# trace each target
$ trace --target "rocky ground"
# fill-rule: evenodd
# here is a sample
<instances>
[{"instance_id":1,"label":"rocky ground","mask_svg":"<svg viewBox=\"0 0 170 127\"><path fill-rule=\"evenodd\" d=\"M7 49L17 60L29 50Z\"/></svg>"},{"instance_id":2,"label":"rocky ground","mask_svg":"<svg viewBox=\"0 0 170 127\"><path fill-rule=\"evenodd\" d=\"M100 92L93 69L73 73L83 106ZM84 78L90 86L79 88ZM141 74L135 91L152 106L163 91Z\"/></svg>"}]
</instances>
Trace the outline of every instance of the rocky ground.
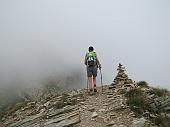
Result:
<instances>
[{"instance_id":1,"label":"rocky ground","mask_svg":"<svg viewBox=\"0 0 170 127\"><path fill-rule=\"evenodd\" d=\"M81 122L74 127L103 127L107 126L118 127L128 127L132 126L136 127L138 125L136 124L144 125L146 121L145 119L138 119L134 118L134 114L133 113L128 107L126 104L126 99L123 94L118 93L116 90L110 89L109 90L109 86L105 86L103 91L102 93L101 87L99 88L98 89L99 92L92 96L88 96L85 102L80 103L80 114Z\"/></svg>"},{"instance_id":2,"label":"rocky ground","mask_svg":"<svg viewBox=\"0 0 170 127\"><path fill-rule=\"evenodd\" d=\"M106 126L121 127L128 127L132 126L136 127L138 124L142 126L151 123L143 118L139 119L135 118L133 113L126 104L126 99L123 94L121 94L116 91L118 89L109 89L109 86L104 86L102 93L101 87L98 87L98 92L92 96L87 96L86 90L82 91L73 91L67 94L62 94L64 95L49 98L49 101L39 102L29 102L26 107L22 108L6 118L4 124L10 127L65 127L69 126L80 127L102 127ZM65 104L63 105L62 100Z\"/></svg>"},{"instance_id":3,"label":"rocky ground","mask_svg":"<svg viewBox=\"0 0 170 127\"><path fill-rule=\"evenodd\" d=\"M55 94L55 93L48 95L44 98L40 99L40 101L33 101L29 102L21 108L10 114L5 115L2 119L3 123L0 123L0 127L6 127L4 126L11 127L69 127L67 126L74 127L159 127L151 122L146 114L149 113L149 117L154 117L155 114L151 114L148 112L144 113L145 115L138 117L135 114L127 104L127 98L125 97L125 93L131 90L139 87L135 82L128 78L128 76L124 73L125 69L120 66L118 68L118 74L115 79L113 84L109 85L104 85L104 87L97 87L98 92L93 94L92 96L89 96L86 89L66 91L61 94ZM156 96L151 92L151 88L141 88L148 95L148 99L152 101L150 103L155 109L159 106L161 106L167 110L167 114L164 114L168 117L170 117L170 99L168 95L163 101L162 98ZM170 124L168 124L161 127L168 127Z\"/></svg>"}]
</instances>

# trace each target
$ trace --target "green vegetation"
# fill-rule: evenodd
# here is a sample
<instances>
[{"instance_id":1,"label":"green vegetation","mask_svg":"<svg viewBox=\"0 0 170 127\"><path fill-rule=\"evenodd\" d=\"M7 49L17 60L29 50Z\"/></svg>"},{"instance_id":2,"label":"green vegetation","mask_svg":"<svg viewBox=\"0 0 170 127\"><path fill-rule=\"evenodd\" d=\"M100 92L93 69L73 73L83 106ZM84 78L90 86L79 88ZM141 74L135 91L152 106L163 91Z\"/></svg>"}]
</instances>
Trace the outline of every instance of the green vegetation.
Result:
<instances>
[{"instance_id":1,"label":"green vegetation","mask_svg":"<svg viewBox=\"0 0 170 127\"><path fill-rule=\"evenodd\" d=\"M5 115L5 111L4 113L3 109L1 109L0 114L0 122L1 122L4 115Z\"/></svg>"},{"instance_id":2,"label":"green vegetation","mask_svg":"<svg viewBox=\"0 0 170 127\"><path fill-rule=\"evenodd\" d=\"M128 100L127 99L127 103L130 107L132 111L134 111L137 116L141 116L144 112L144 111L148 110L149 107L147 106L149 105L145 99L145 97L143 93L140 88L135 88L137 89L133 89L126 93L125 96L126 96Z\"/></svg>"},{"instance_id":3,"label":"green vegetation","mask_svg":"<svg viewBox=\"0 0 170 127\"><path fill-rule=\"evenodd\" d=\"M166 117L162 116L163 113L164 115L164 110L158 105L154 105L157 107L153 108L148 99L148 95L142 90L143 86L145 87L148 85L146 85L147 83L146 82L142 82L142 84L140 81L140 83L142 87L139 88L135 88L127 92L126 92L125 96L127 97L127 103L130 108L135 114L136 116L140 117L147 111L149 111L149 113L154 115L155 117L149 119L152 121L152 122L158 125L163 125L166 121ZM158 97L163 99L163 101L165 97L166 99L166 96L169 96L169 91L167 89L153 88L152 89L151 93L158 96Z\"/></svg>"},{"instance_id":4,"label":"green vegetation","mask_svg":"<svg viewBox=\"0 0 170 127\"><path fill-rule=\"evenodd\" d=\"M58 85L58 83L54 80L49 80L45 83L44 88L45 91L43 91L49 93L57 91L61 89Z\"/></svg>"},{"instance_id":5,"label":"green vegetation","mask_svg":"<svg viewBox=\"0 0 170 127\"><path fill-rule=\"evenodd\" d=\"M138 86L148 88L149 87L147 82L145 81L139 81L137 84Z\"/></svg>"},{"instance_id":6,"label":"green vegetation","mask_svg":"<svg viewBox=\"0 0 170 127\"><path fill-rule=\"evenodd\" d=\"M169 94L168 90L167 89L153 88L153 93L158 96L161 97L163 97Z\"/></svg>"},{"instance_id":7,"label":"green vegetation","mask_svg":"<svg viewBox=\"0 0 170 127\"><path fill-rule=\"evenodd\" d=\"M15 103L17 104L12 105L9 107L8 108L7 114L8 113L9 114L13 113L18 110L25 106L26 106L26 102L22 101L18 102Z\"/></svg>"},{"instance_id":8,"label":"green vegetation","mask_svg":"<svg viewBox=\"0 0 170 127\"><path fill-rule=\"evenodd\" d=\"M58 86L58 82L56 80L50 79L48 80L43 83L43 89L41 98L44 98L44 95L49 94L53 95L54 92L55 94L61 92L62 90L62 88Z\"/></svg>"},{"instance_id":9,"label":"green vegetation","mask_svg":"<svg viewBox=\"0 0 170 127\"><path fill-rule=\"evenodd\" d=\"M5 116L7 116L11 114L12 113L13 113L18 110L25 106L26 106L27 103L22 99L18 99L14 101L14 102L7 105L2 108L1 107L0 114L0 121L2 121L2 118Z\"/></svg>"}]
</instances>

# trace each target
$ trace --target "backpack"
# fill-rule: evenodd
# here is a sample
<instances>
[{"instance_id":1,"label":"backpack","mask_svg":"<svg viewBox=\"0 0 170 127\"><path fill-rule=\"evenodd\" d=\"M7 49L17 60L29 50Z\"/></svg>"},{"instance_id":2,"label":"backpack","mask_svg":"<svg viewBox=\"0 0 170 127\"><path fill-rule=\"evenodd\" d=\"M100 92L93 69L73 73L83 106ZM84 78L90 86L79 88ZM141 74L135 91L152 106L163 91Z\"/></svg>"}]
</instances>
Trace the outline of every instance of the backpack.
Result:
<instances>
[{"instance_id":1,"label":"backpack","mask_svg":"<svg viewBox=\"0 0 170 127\"><path fill-rule=\"evenodd\" d=\"M96 65L96 54L93 50L92 52L87 52L86 55L87 64L88 66L92 66Z\"/></svg>"}]
</instances>

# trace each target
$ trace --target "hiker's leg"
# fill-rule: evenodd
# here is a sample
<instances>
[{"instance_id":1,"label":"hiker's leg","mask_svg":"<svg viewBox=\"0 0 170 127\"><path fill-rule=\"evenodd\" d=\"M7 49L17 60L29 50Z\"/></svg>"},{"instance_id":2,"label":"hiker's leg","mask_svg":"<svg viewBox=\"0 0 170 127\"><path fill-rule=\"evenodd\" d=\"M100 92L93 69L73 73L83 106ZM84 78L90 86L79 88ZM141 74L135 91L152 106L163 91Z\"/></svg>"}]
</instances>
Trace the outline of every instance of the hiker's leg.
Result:
<instances>
[{"instance_id":1,"label":"hiker's leg","mask_svg":"<svg viewBox=\"0 0 170 127\"><path fill-rule=\"evenodd\" d=\"M87 67L87 73L89 84L89 89L92 90L92 74L93 76L92 72L92 68L91 67Z\"/></svg>"},{"instance_id":2,"label":"hiker's leg","mask_svg":"<svg viewBox=\"0 0 170 127\"><path fill-rule=\"evenodd\" d=\"M88 77L89 83L89 85L90 95L92 95L92 90L93 92L92 85L92 77Z\"/></svg>"},{"instance_id":3,"label":"hiker's leg","mask_svg":"<svg viewBox=\"0 0 170 127\"><path fill-rule=\"evenodd\" d=\"M96 86L96 82L97 72L97 67L96 65L93 69L93 82L94 88L94 92L97 92Z\"/></svg>"},{"instance_id":4,"label":"hiker's leg","mask_svg":"<svg viewBox=\"0 0 170 127\"><path fill-rule=\"evenodd\" d=\"M92 77L88 77L89 81L89 88L91 91L92 87Z\"/></svg>"},{"instance_id":5,"label":"hiker's leg","mask_svg":"<svg viewBox=\"0 0 170 127\"><path fill-rule=\"evenodd\" d=\"M94 90L94 92L97 92L96 83L96 77L93 77Z\"/></svg>"},{"instance_id":6,"label":"hiker's leg","mask_svg":"<svg viewBox=\"0 0 170 127\"><path fill-rule=\"evenodd\" d=\"M95 89L96 87L96 77L93 77L93 83Z\"/></svg>"}]
</instances>

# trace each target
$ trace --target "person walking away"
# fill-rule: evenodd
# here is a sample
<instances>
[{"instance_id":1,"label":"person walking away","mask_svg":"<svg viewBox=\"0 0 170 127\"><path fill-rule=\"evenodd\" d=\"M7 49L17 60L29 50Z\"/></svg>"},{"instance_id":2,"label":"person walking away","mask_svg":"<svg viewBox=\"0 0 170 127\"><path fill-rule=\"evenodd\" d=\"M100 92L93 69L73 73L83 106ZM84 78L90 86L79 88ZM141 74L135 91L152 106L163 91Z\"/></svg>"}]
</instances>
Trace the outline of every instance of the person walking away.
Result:
<instances>
[{"instance_id":1,"label":"person walking away","mask_svg":"<svg viewBox=\"0 0 170 127\"><path fill-rule=\"evenodd\" d=\"M89 93L91 96L93 92L93 88L94 88L94 92L97 92L96 83L97 72L98 66L100 70L101 69L101 65L97 56L96 52L95 52L93 47L91 45L88 50L88 52L86 52L85 58L84 62L87 68L87 73L89 85Z\"/></svg>"}]
</instances>

